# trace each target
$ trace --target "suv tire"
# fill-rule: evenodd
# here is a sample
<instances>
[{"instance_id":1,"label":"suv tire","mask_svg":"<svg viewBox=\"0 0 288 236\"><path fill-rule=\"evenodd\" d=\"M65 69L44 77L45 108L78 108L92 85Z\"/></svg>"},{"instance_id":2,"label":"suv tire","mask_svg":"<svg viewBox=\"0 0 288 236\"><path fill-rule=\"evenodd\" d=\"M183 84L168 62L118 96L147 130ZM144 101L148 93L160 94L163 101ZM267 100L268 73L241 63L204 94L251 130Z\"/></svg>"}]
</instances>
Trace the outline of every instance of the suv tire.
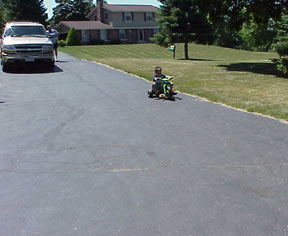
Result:
<instances>
[{"instance_id":1,"label":"suv tire","mask_svg":"<svg viewBox=\"0 0 288 236\"><path fill-rule=\"evenodd\" d=\"M52 61L50 62L48 67L49 71L53 72L54 71L55 63L56 62Z\"/></svg>"},{"instance_id":2,"label":"suv tire","mask_svg":"<svg viewBox=\"0 0 288 236\"><path fill-rule=\"evenodd\" d=\"M7 63L5 62L6 63L2 62L2 71L7 73L8 72L10 71L8 70L9 68Z\"/></svg>"}]
</instances>

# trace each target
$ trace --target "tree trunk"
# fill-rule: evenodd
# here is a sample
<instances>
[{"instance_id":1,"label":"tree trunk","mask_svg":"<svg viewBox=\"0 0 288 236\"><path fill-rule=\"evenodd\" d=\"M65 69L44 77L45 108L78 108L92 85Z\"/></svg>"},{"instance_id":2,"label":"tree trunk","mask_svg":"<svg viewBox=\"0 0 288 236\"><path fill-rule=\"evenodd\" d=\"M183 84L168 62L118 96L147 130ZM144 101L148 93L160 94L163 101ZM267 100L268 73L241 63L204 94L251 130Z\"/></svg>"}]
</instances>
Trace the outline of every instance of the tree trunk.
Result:
<instances>
[{"instance_id":1,"label":"tree trunk","mask_svg":"<svg viewBox=\"0 0 288 236\"><path fill-rule=\"evenodd\" d=\"M185 60L189 60L188 49L188 42L185 42L184 45L184 50Z\"/></svg>"}]
</instances>

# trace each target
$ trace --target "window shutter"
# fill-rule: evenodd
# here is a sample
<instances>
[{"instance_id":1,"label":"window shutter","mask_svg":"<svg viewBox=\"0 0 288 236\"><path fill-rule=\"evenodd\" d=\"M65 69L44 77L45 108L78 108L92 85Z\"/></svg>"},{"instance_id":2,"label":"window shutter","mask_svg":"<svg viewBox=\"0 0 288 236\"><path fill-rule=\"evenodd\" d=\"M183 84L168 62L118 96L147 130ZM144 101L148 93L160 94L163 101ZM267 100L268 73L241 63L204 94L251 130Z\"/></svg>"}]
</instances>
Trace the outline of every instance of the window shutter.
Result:
<instances>
[{"instance_id":1,"label":"window shutter","mask_svg":"<svg viewBox=\"0 0 288 236\"><path fill-rule=\"evenodd\" d=\"M146 21L146 11L144 14L144 21Z\"/></svg>"},{"instance_id":2,"label":"window shutter","mask_svg":"<svg viewBox=\"0 0 288 236\"><path fill-rule=\"evenodd\" d=\"M123 17L123 21L125 21L125 13L124 12L122 13Z\"/></svg>"},{"instance_id":3,"label":"window shutter","mask_svg":"<svg viewBox=\"0 0 288 236\"><path fill-rule=\"evenodd\" d=\"M133 12L131 13L132 21L134 21L134 13Z\"/></svg>"}]
</instances>

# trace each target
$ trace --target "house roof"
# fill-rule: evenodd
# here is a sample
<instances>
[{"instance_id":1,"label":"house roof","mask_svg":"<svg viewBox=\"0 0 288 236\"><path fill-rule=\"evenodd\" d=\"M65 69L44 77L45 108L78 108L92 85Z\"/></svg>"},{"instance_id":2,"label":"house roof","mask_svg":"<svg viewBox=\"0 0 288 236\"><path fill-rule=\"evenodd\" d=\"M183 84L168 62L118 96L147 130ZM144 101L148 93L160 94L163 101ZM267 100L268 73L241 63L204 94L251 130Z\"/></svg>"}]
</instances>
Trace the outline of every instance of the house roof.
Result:
<instances>
[{"instance_id":1,"label":"house roof","mask_svg":"<svg viewBox=\"0 0 288 236\"><path fill-rule=\"evenodd\" d=\"M85 30L102 29L112 29L112 27L110 25L102 23L103 22L97 21L60 21L56 28L58 28L62 25L63 25L71 29L71 28L75 28L75 30Z\"/></svg>"},{"instance_id":2,"label":"house roof","mask_svg":"<svg viewBox=\"0 0 288 236\"><path fill-rule=\"evenodd\" d=\"M111 12L156 12L160 9L152 5L137 5L119 4L103 4L103 9L107 10ZM97 6L93 8L87 16L88 17L89 17L96 11L97 7Z\"/></svg>"},{"instance_id":3,"label":"house roof","mask_svg":"<svg viewBox=\"0 0 288 236\"><path fill-rule=\"evenodd\" d=\"M103 8L109 11L114 12L157 12L159 9L157 7L150 5L135 5L117 4L104 4Z\"/></svg>"}]
</instances>

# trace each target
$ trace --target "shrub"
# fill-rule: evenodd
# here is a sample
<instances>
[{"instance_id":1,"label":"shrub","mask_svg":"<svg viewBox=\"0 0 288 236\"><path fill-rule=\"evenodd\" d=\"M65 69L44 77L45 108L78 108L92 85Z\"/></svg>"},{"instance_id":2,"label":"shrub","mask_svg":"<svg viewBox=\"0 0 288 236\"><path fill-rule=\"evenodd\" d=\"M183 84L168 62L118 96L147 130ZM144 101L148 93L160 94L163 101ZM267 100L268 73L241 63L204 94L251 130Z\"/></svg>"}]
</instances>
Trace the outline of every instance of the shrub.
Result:
<instances>
[{"instance_id":1,"label":"shrub","mask_svg":"<svg viewBox=\"0 0 288 236\"><path fill-rule=\"evenodd\" d=\"M114 40L112 40L108 43L111 44L120 44L121 43L120 40L116 39Z\"/></svg>"},{"instance_id":2,"label":"shrub","mask_svg":"<svg viewBox=\"0 0 288 236\"><path fill-rule=\"evenodd\" d=\"M269 27L265 27L262 25L257 24L254 20L250 20L249 22L243 24L241 29L238 34L241 38L242 42L241 44L242 48L251 51L268 51L270 50L273 43L273 40L276 35L275 27L274 29L272 25L269 29ZM273 22L267 24L273 25Z\"/></svg>"},{"instance_id":3,"label":"shrub","mask_svg":"<svg viewBox=\"0 0 288 236\"><path fill-rule=\"evenodd\" d=\"M281 19L277 24L277 36L276 38L277 42L274 46L275 51L279 54L280 58L280 60L278 60L277 69L286 75L288 75L288 12L286 11L285 10L282 14Z\"/></svg>"},{"instance_id":4,"label":"shrub","mask_svg":"<svg viewBox=\"0 0 288 236\"><path fill-rule=\"evenodd\" d=\"M277 53L278 53L280 57L287 55L288 55L288 41L282 41L284 42L279 42L276 44L275 44L274 48Z\"/></svg>"},{"instance_id":5,"label":"shrub","mask_svg":"<svg viewBox=\"0 0 288 236\"><path fill-rule=\"evenodd\" d=\"M59 39L58 44L60 47L65 47L66 45L66 41L64 40L60 40Z\"/></svg>"},{"instance_id":6,"label":"shrub","mask_svg":"<svg viewBox=\"0 0 288 236\"><path fill-rule=\"evenodd\" d=\"M103 45L104 44L104 40L91 40L89 44L92 45Z\"/></svg>"},{"instance_id":7,"label":"shrub","mask_svg":"<svg viewBox=\"0 0 288 236\"><path fill-rule=\"evenodd\" d=\"M75 29L73 28L71 28L68 34L66 41L66 45L69 46L75 46L80 45L80 40Z\"/></svg>"},{"instance_id":8,"label":"shrub","mask_svg":"<svg viewBox=\"0 0 288 236\"><path fill-rule=\"evenodd\" d=\"M283 73L284 75L288 75L288 57L284 57L286 58L282 58L279 60L279 64L277 65L277 69Z\"/></svg>"}]
</instances>

